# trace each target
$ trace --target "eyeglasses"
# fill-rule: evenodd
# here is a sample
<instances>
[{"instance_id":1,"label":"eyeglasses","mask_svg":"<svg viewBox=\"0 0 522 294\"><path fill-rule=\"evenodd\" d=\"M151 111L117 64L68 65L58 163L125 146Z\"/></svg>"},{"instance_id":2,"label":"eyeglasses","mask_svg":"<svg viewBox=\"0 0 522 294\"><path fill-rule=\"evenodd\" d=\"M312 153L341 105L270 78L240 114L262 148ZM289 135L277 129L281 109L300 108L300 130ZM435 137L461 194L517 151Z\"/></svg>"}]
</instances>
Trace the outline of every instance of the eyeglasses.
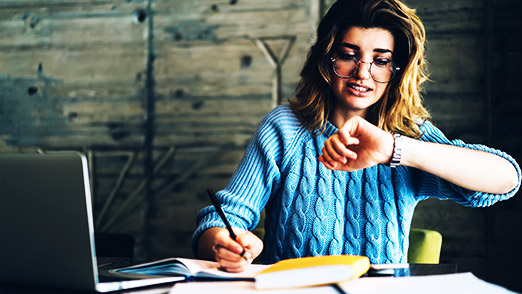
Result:
<instances>
[{"instance_id":1,"label":"eyeglasses","mask_svg":"<svg viewBox=\"0 0 522 294\"><path fill-rule=\"evenodd\" d=\"M392 60L384 58L380 58L376 59L371 62L362 61L353 54L342 54L335 58L331 58L333 65L333 70L335 74L339 77L343 79L347 79L353 77L355 73L359 70L360 64L363 63L369 64L369 72L373 80L380 83L387 83L393 78L395 74L400 68L396 66Z\"/></svg>"}]
</instances>

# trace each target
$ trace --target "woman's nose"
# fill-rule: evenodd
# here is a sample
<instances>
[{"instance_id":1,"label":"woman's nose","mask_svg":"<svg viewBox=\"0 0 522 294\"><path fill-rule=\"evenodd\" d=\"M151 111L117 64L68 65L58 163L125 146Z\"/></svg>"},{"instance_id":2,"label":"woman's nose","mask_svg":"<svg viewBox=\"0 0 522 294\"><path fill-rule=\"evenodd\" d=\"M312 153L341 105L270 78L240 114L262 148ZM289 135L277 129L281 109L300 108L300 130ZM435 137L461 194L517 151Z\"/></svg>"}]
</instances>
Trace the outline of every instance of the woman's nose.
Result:
<instances>
[{"instance_id":1,"label":"woman's nose","mask_svg":"<svg viewBox=\"0 0 522 294\"><path fill-rule=\"evenodd\" d=\"M371 68L371 63L367 62L360 61L359 64L358 68L356 68L354 75L356 77L362 80L369 79L371 78L370 70Z\"/></svg>"}]
</instances>

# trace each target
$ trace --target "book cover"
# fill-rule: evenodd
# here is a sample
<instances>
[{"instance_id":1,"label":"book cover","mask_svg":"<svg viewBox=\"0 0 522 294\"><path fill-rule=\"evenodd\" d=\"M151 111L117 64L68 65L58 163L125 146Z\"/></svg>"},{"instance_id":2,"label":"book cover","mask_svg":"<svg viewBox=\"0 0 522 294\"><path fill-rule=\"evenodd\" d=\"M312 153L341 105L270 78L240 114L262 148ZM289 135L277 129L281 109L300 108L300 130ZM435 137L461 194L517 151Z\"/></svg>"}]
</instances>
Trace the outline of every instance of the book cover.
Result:
<instances>
[{"instance_id":1,"label":"book cover","mask_svg":"<svg viewBox=\"0 0 522 294\"><path fill-rule=\"evenodd\" d=\"M259 289L295 288L331 284L346 281L358 278L368 271L370 264L369 260L366 256L338 255L336 256L326 256L310 257L282 260L267 268L259 272L255 277L255 287Z\"/></svg>"}]
</instances>

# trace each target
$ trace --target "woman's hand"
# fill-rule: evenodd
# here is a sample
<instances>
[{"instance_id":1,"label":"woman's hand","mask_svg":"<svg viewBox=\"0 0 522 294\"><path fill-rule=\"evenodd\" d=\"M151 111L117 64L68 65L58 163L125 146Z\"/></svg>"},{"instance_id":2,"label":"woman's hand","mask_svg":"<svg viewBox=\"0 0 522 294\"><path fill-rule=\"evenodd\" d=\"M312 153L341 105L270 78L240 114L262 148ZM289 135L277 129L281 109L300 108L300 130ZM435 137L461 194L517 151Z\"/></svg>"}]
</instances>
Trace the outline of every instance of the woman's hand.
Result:
<instances>
[{"instance_id":1,"label":"woman's hand","mask_svg":"<svg viewBox=\"0 0 522 294\"><path fill-rule=\"evenodd\" d=\"M386 163L390 162L393 152L394 140L393 135L379 128L362 118L357 116L346 121L337 132L326 140L322 150L323 154L318 159L329 169L334 170L353 171L366 168L381 163Z\"/></svg>"},{"instance_id":2,"label":"woman's hand","mask_svg":"<svg viewBox=\"0 0 522 294\"><path fill-rule=\"evenodd\" d=\"M243 272L263 250L263 242L254 234L248 231L238 228L233 228L237 236L237 242L231 239L229 232L224 228L213 227L205 231L200 238L198 246L198 251L201 258L216 260L222 269L229 272ZM244 255L240 255L245 249Z\"/></svg>"}]
</instances>

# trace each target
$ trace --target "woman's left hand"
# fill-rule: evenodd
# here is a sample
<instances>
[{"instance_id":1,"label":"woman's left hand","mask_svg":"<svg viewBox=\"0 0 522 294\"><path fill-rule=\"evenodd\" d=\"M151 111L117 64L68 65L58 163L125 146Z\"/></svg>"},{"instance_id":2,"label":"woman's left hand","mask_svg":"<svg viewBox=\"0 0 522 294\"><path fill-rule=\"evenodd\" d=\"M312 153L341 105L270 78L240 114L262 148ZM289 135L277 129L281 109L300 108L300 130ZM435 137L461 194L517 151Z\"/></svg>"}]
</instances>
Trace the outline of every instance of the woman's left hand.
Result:
<instances>
[{"instance_id":1,"label":"woman's left hand","mask_svg":"<svg viewBox=\"0 0 522 294\"><path fill-rule=\"evenodd\" d=\"M353 171L366 168L381 163L389 163L393 153L394 139L392 134L384 131L360 117L353 117L346 121L337 132L326 140L322 150L323 154L318 159L329 169L334 170Z\"/></svg>"}]
</instances>

